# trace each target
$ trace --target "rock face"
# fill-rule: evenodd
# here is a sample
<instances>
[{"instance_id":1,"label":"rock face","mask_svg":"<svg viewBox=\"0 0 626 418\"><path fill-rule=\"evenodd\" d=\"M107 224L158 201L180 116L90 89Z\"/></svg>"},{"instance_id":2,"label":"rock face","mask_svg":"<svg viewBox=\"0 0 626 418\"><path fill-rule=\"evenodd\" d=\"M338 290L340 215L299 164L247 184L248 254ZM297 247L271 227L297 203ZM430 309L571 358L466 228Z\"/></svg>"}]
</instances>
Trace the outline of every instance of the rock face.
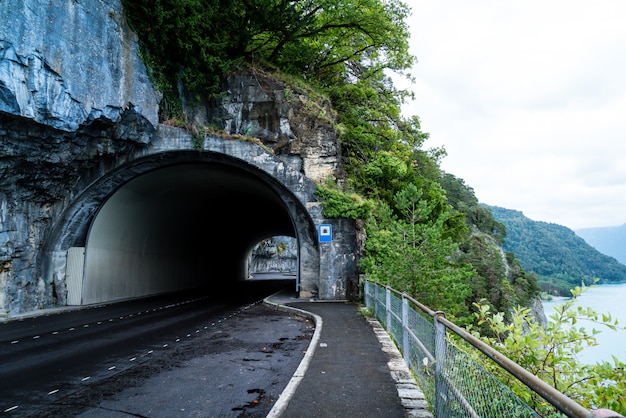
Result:
<instances>
[{"instance_id":1,"label":"rock face","mask_svg":"<svg viewBox=\"0 0 626 418\"><path fill-rule=\"evenodd\" d=\"M119 1L66 1L24 0L17 2L0 2L0 20L11 24L0 25L0 311L21 311L63 303L63 296L52 283L46 283L34 267L46 232L53 218L81 188L85 172L109 166L120 156L145 147L156 129L158 109L158 97L148 80L146 69L139 58L136 37L129 28Z\"/></svg>"},{"instance_id":2,"label":"rock face","mask_svg":"<svg viewBox=\"0 0 626 418\"><path fill-rule=\"evenodd\" d=\"M213 126L224 130L226 133L257 137L278 156L294 168L312 180L320 182L328 178L341 182L345 176L341 164L341 157L334 113L328 101L320 97L316 97L300 88L286 85L283 81L272 76L255 70L249 70L227 77L223 84L224 91L229 92L226 96L207 105L190 109L194 122L201 125Z\"/></svg>"},{"instance_id":3,"label":"rock face","mask_svg":"<svg viewBox=\"0 0 626 418\"><path fill-rule=\"evenodd\" d=\"M269 238L262 241L253 249L250 261L249 273L266 272L296 273L297 269L297 245L296 240L290 237L283 237L279 236Z\"/></svg>"},{"instance_id":4,"label":"rock face","mask_svg":"<svg viewBox=\"0 0 626 418\"><path fill-rule=\"evenodd\" d=\"M68 1L25 0L17 2L0 2L0 20L4 22L19 22L19 24L6 24L0 26L0 110L11 114L25 117L60 130L75 131L81 126L102 118L115 122L120 119L126 108L134 108L153 124L157 124L158 98L148 80L146 70L139 57L136 37L127 24L120 1Z\"/></svg>"},{"instance_id":5,"label":"rock face","mask_svg":"<svg viewBox=\"0 0 626 418\"><path fill-rule=\"evenodd\" d=\"M17 1L0 1L0 21L13 23L0 26L0 315L62 305L66 304L66 290L61 273L50 276L43 273L42 257L55 222L76 205L88 186L100 177L143 155L160 150L176 149L175 139L169 139L167 126L159 125L159 95L148 80L148 73L140 58L136 36L128 26L120 0L21 0ZM320 99L313 100L303 92L267 75L245 72L225 80L226 96L208 106L196 106L192 112L195 123L215 126L229 133L257 137L291 168L313 180L332 179L341 181L343 176L333 114L328 103ZM333 292L343 292L347 285L339 283L331 286Z\"/></svg>"}]
</instances>

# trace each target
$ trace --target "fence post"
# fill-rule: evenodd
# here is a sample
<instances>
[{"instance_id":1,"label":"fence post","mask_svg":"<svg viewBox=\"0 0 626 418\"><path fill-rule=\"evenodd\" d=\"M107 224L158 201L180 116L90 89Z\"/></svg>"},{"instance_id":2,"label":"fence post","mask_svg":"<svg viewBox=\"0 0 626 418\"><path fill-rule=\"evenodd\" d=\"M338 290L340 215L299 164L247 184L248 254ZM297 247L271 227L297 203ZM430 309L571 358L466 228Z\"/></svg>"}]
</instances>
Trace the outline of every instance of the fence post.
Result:
<instances>
[{"instance_id":1,"label":"fence post","mask_svg":"<svg viewBox=\"0 0 626 418\"><path fill-rule=\"evenodd\" d=\"M386 328L391 335L392 333L392 316L390 313L392 309L391 306L391 292L390 288L386 285L386 297L385 301L386 315Z\"/></svg>"},{"instance_id":2,"label":"fence post","mask_svg":"<svg viewBox=\"0 0 626 418\"><path fill-rule=\"evenodd\" d=\"M378 314L378 290L380 287L381 286L377 283L374 283L374 315L376 318L380 318L380 316Z\"/></svg>"},{"instance_id":3,"label":"fence post","mask_svg":"<svg viewBox=\"0 0 626 418\"><path fill-rule=\"evenodd\" d=\"M446 317L444 313L438 310L433 317L434 321L435 369L435 408L437 417L441 417L445 416L445 411L444 407L446 403L447 395L447 386L443 377L443 372L447 355L446 329L445 325L438 321L440 316Z\"/></svg>"},{"instance_id":4,"label":"fence post","mask_svg":"<svg viewBox=\"0 0 626 418\"><path fill-rule=\"evenodd\" d=\"M369 290L370 284L368 280L365 280L364 285L364 298L365 304L367 308L371 309L371 303L369 299Z\"/></svg>"},{"instance_id":5,"label":"fence post","mask_svg":"<svg viewBox=\"0 0 626 418\"><path fill-rule=\"evenodd\" d=\"M402 350L405 363L411 368L410 354L411 350L409 336L409 332L410 327L409 322L409 304L408 300L403 292L402 297Z\"/></svg>"}]
</instances>

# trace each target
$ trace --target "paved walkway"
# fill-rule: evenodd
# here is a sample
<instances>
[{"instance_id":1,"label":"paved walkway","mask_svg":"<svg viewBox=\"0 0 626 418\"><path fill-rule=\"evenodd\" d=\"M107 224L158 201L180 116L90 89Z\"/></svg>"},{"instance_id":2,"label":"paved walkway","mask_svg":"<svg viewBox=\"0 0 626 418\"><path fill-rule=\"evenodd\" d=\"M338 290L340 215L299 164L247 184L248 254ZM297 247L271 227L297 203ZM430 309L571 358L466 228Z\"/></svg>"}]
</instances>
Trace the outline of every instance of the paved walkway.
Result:
<instances>
[{"instance_id":1,"label":"paved walkway","mask_svg":"<svg viewBox=\"0 0 626 418\"><path fill-rule=\"evenodd\" d=\"M352 303L303 301L283 294L268 298L268 302L279 305L284 309L296 309L307 312L316 319L316 331L306 355L285 391L268 417L369 417L432 417L422 392L416 384L396 347L377 321L359 314L357 306Z\"/></svg>"}]
</instances>

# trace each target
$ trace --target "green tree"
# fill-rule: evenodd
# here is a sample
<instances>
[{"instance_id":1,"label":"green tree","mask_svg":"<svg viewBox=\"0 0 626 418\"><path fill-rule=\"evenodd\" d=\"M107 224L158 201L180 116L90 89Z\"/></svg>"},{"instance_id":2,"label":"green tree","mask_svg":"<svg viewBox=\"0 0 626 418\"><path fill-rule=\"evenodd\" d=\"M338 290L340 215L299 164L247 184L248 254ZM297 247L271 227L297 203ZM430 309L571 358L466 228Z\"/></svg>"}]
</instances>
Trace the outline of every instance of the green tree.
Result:
<instances>
[{"instance_id":1,"label":"green tree","mask_svg":"<svg viewBox=\"0 0 626 418\"><path fill-rule=\"evenodd\" d=\"M456 248L456 244L449 238L444 238L446 214L440 214L436 219L432 219L434 207L428 200L422 198L423 192L413 184L408 184L405 188L397 193L394 198L396 208L401 212L402 216L398 217L389 207L381 203L376 222L370 222L366 244L367 256L361 264L368 275L381 283L387 284L400 291L406 292L432 308L444 310L450 315L462 321L467 313L464 302L469 290L465 282L472 272L466 265L452 263L449 258Z\"/></svg>"}]
</instances>

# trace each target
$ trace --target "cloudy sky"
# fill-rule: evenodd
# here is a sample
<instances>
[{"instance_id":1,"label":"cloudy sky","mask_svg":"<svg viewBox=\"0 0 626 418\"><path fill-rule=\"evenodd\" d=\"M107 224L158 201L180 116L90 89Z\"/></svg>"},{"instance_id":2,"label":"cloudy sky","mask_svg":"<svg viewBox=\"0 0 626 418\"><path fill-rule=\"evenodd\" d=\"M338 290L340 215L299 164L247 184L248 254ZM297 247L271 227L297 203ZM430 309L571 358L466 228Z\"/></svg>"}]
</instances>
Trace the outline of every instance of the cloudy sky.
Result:
<instances>
[{"instance_id":1,"label":"cloudy sky","mask_svg":"<svg viewBox=\"0 0 626 418\"><path fill-rule=\"evenodd\" d=\"M626 223L626 0L524 1L407 0L414 12L409 21L412 34L411 48L418 61L412 72L416 80L411 87L417 99L404 108L406 115L419 115L423 130L432 135L425 147L444 146L449 154L442 161L442 169L463 179L473 189L481 202L521 211L533 220L557 223L573 229L603 226L617 226Z\"/></svg>"}]
</instances>

